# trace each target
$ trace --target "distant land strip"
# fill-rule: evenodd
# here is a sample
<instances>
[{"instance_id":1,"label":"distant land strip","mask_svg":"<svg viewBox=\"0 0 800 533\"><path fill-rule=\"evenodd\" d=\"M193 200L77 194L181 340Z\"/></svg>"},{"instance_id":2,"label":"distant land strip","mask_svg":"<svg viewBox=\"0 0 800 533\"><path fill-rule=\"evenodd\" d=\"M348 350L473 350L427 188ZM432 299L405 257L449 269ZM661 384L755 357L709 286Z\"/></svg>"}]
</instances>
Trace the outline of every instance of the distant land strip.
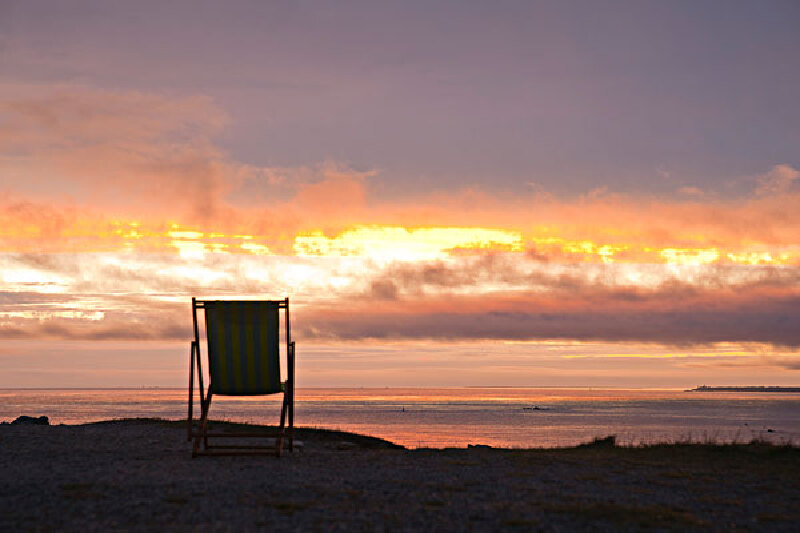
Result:
<instances>
[{"instance_id":1,"label":"distant land strip","mask_svg":"<svg viewBox=\"0 0 800 533\"><path fill-rule=\"evenodd\" d=\"M774 386L711 386L701 385L693 389L688 389L684 392L769 392L792 393L800 393L800 387Z\"/></svg>"}]
</instances>

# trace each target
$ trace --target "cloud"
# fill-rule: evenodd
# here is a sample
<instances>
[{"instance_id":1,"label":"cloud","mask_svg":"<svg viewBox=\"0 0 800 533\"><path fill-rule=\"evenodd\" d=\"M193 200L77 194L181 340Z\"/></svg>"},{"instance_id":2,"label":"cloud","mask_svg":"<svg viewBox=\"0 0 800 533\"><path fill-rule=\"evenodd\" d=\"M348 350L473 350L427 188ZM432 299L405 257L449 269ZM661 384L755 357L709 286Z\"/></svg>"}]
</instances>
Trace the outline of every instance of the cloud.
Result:
<instances>
[{"instance_id":1,"label":"cloud","mask_svg":"<svg viewBox=\"0 0 800 533\"><path fill-rule=\"evenodd\" d=\"M689 196L702 196L705 194L704 191L696 187L690 186L686 186L678 189L678 193Z\"/></svg>"},{"instance_id":2,"label":"cloud","mask_svg":"<svg viewBox=\"0 0 800 533\"><path fill-rule=\"evenodd\" d=\"M437 305L405 303L402 307L385 303L368 307L331 309L327 311L304 311L295 322L300 329L300 337L323 339L353 340L368 339L492 339L541 340L548 339L597 340L619 342L647 342L682 346L723 342L755 342L794 347L800 346L800 336L793 319L800 310L800 297L777 298L765 302L758 299L730 302L706 302L702 305L667 305L663 302L621 302L625 297L624 293L606 301L606 305L578 306L561 304L545 298L506 302L451 299L448 310L425 309Z\"/></svg>"},{"instance_id":3,"label":"cloud","mask_svg":"<svg viewBox=\"0 0 800 533\"><path fill-rule=\"evenodd\" d=\"M187 319L187 305L169 302L161 302L147 295L126 293L121 291L116 294L102 294L102 287L92 287L97 291L69 294L0 292L0 338L10 339L103 340L187 340L191 334L191 321Z\"/></svg>"},{"instance_id":4,"label":"cloud","mask_svg":"<svg viewBox=\"0 0 800 533\"><path fill-rule=\"evenodd\" d=\"M0 126L1 184L17 194L50 199L71 198L123 212L164 212L167 205L173 210L173 215L193 220L208 220L215 215L221 201L241 177L242 169L213 144L211 139L227 122L225 115L203 96L178 98L132 91L114 91L78 86L57 86L49 88L3 86L0 90L0 111L9 119Z\"/></svg>"},{"instance_id":5,"label":"cloud","mask_svg":"<svg viewBox=\"0 0 800 533\"><path fill-rule=\"evenodd\" d=\"M761 368L791 370L800 370L800 360L796 346L794 352L775 353L771 350L764 354L761 346L755 346L751 352L745 352L737 357L728 357L724 354L703 358L688 358L679 364L681 366L693 369L709 369L713 370L738 369L753 371Z\"/></svg>"},{"instance_id":6,"label":"cloud","mask_svg":"<svg viewBox=\"0 0 800 533\"><path fill-rule=\"evenodd\" d=\"M756 194L763 196L766 195L774 195L787 193L791 190L793 185L796 180L800 179L800 171L786 164L775 165L768 173L758 177L757 182Z\"/></svg>"},{"instance_id":7,"label":"cloud","mask_svg":"<svg viewBox=\"0 0 800 533\"><path fill-rule=\"evenodd\" d=\"M298 335L311 339L564 339L689 344L728 341L800 346L794 318L800 308L797 230L800 225L800 195L795 189L800 172L788 165L777 165L760 178L754 196L723 200L685 186L680 200L608 193L604 188L578 198L558 198L535 188L526 195L511 196L472 189L441 191L400 198L380 197L372 186L377 171L356 169L333 160L304 166L265 168L236 161L213 141L228 119L210 100L63 85L47 89L1 86L3 122L0 126L0 299L0 335L9 338L93 339L186 339L188 317L185 302L192 296L292 297L298 304ZM304 239L329 245L325 254L298 245Z\"/></svg>"},{"instance_id":8,"label":"cloud","mask_svg":"<svg viewBox=\"0 0 800 533\"><path fill-rule=\"evenodd\" d=\"M525 195L490 194L473 188L432 192L399 198L381 197L371 185L376 170L358 170L333 160L296 167L261 167L235 160L213 141L229 119L205 96L180 97L131 91L113 91L82 86L24 87L0 85L0 107L7 118L0 126L0 236L10 251L42 244L44 248L91 249L91 237L114 236L113 222L135 221L155 233L174 223L200 231L263 236L268 248L291 254L293 238L300 232L320 231L332 236L357 226L390 225L401 227L482 227L517 231L535 243L527 246L543 256L564 259L542 242L593 242L600 246L664 248L719 247L794 246L800 218L800 195L794 187L799 172L788 165L777 165L759 180L758 194L752 197L722 200L687 187L681 200L609 193L601 189L578 198L558 198L536 189ZM113 243L96 243L97 250L123 244L116 237Z\"/></svg>"},{"instance_id":9,"label":"cloud","mask_svg":"<svg viewBox=\"0 0 800 533\"><path fill-rule=\"evenodd\" d=\"M162 341L166 340L175 341L187 341L191 339L191 328L182 323L165 323L160 316L159 318L146 324L139 324L127 321L111 325L106 324L94 325L89 325L81 321L64 319L48 321L44 323L34 323L17 326L4 324L0 326L0 338L11 340L16 339L61 340L74 341L79 340L102 341Z\"/></svg>"},{"instance_id":10,"label":"cloud","mask_svg":"<svg viewBox=\"0 0 800 533\"><path fill-rule=\"evenodd\" d=\"M207 139L222 128L228 121L226 115L203 96L177 97L133 91L118 91L75 85L15 86L6 84L0 87L0 107L6 114L8 121L2 130L3 148L27 152L37 149L49 149L115 143L138 143L142 141L164 141L181 138L189 142ZM11 135L12 128L16 135Z\"/></svg>"},{"instance_id":11,"label":"cloud","mask_svg":"<svg viewBox=\"0 0 800 533\"><path fill-rule=\"evenodd\" d=\"M800 269L793 267L722 265L708 265L703 267L648 264L571 264L542 262L540 257L527 254L523 257L513 253L491 253L481 256L467 256L438 261L393 263L371 275L372 288L392 286L395 297L435 296L444 292L459 294L500 293L512 294L521 292L563 296L571 299L584 296L599 300L606 298L629 300L664 298L679 298L711 291L734 291L743 295L755 290L794 291L800 286Z\"/></svg>"},{"instance_id":12,"label":"cloud","mask_svg":"<svg viewBox=\"0 0 800 533\"><path fill-rule=\"evenodd\" d=\"M133 91L117 91L77 85L24 86L0 85L0 195L1 238L11 250L29 249L25 241L40 240L29 248L62 246L62 250L85 249L107 249L108 243L90 243L91 238L113 235L117 221L135 221L156 232L174 224L249 235L260 234L285 239L287 235L311 227L318 230L324 221L331 230L341 229L366 208L366 181L375 171L357 171L333 160L299 167L262 167L235 160L213 141L229 121L226 115L205 96L180 97Z\"/></svg>"},{"instance_id":13,"label":"cloud","mask_svg":"<svg viewBox=\"0 0 800 533\"><path fill-rule=\"evenodd\" d=\"M189 330L188 300L192 297L291 298L297 307L295 322L300 338L321 339L560 339L651 342L680 345L732 341L794 346L800 343L793 320L800 306L800 269L793 267L722 265L691 266L623 264L563 264L511 252L456 256L445 260L376 262L367 257L295 257L282 255L210 254L186 258L165 252L116 252L57 254L0 254L3 288L0 294L0 335L16 338L113 339L176 339Z\"/></svg>"}]
</instances>

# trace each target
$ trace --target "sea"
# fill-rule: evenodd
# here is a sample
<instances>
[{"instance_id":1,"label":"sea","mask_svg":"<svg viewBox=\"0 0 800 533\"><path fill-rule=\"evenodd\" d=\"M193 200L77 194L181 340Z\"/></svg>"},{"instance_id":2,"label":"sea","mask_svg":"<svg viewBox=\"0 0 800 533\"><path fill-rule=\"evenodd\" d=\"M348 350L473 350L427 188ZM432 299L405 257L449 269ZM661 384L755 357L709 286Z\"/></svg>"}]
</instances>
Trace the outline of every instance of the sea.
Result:
<instances>
[{"instance_id":1,"label":"sea","mask_svg":"<svg viewBox=\"0 0 800 533\"><path fill-rule=\"evenodd\" d=\"M735 392L695 392L673 389L471 387L459 388L303 388L296 391L295 426L343 430L380 437L410 448L464 447L477 444L509 448L552 448L572 446L613 435L620 444L633 445L684 442L715 443L762 441L800 446L800 393ZM139 417L186 419L188 395L185 389L148 388L116 389L0 389L0 421L10 421L21 415L48 416L51 424L80 424L103 420ZM211 419L274 425L279 419L280 397L217 397L211 405Z\"/></svg>"}]
</instances>

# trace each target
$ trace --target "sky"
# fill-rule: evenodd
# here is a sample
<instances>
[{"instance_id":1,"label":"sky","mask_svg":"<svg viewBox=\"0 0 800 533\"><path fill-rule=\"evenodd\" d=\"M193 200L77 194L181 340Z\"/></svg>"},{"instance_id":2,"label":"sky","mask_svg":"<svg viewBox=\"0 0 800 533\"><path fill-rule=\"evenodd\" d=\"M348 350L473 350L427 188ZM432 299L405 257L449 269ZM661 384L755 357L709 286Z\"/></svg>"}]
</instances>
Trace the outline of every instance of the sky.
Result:
<instances>
[{"instance_id":1,"label":"sky","mask_svg":"<svg viewBox=\"0 0 800 533\"><path fill-rule=\"evenodd\" d=\"M794 1L322 2L141 2L5 0L0 12L0 387L184 386L191 336L191 299L290 299L300 386L567 386L686 387L704 384L800 385L800 68L800 4Z\"/></svg>"}]
</instances>

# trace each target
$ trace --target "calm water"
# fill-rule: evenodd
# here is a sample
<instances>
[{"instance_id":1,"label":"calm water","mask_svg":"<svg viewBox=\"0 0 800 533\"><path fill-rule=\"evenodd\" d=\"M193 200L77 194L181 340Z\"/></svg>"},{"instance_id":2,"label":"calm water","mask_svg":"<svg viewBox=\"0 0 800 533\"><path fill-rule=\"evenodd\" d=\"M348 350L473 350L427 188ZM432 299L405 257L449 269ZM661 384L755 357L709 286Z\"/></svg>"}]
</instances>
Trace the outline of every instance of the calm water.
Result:
<instances>
[{"instance_id":1,"label":"calm water","mask_svg":"<svg viewBox=\"0 0 800 533\"><path fill-rule=\"evenodd\" d=\"M683 440L725 442L763 438L774 442L800 444L800 394L772 393L700 393L675 390L572 388L471 388L393 389L302 389L297 391L295 413L296 425L341 429L382 437L406 446L461 447L474 443L508 447L550 447L574 445L601 436L614 435L625 444L670 442ZM32 390L0 389L0 420L12 420L21 414L50 416L51 423L70 424L125 417L186 418L187 392L175 389ZM278 419L280 401L277 397L235 398L215 397L211 411L211 418L274 424Z\"/></svg>"}]
</instances>

